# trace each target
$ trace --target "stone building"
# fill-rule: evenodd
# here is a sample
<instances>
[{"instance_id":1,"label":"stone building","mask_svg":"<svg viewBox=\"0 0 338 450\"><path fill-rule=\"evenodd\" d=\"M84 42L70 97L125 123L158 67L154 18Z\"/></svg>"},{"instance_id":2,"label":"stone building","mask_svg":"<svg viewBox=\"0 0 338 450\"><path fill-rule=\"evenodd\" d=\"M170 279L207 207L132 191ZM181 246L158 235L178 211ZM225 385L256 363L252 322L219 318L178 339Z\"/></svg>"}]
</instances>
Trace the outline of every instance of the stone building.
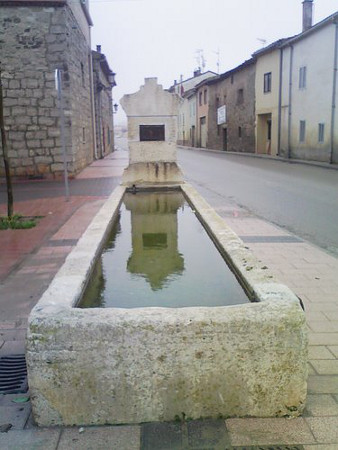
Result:
<instances>
[{"instance_id":1,"label":"stone building","mask_svg":"<svg viewBox=\"0 0 338 450\"><path fill-rule=\"evenodd\" d=\"M208 122L207 126L208 130L207 141L209 148L227 151L238 152L246 152L251 153L255 151L255 59L249 59L239 66L221 75L217 78L206 81L206 85L199 91L207 89L208 101ZM201 97L198 101L202 99L205 95L203 91Z\"/></svg>"},{"instance_id":2,"label":"stone building","mask_svg":"<svg viewBox=\"0 0 338 450\"><path fill-rule=\"evenodd\" d=\"M110 68L105 55L101 53L101 46L97 45L97 51L92 51L93 71L94 100L95 108L95 132L96 130L95 155L96 158L102 158L107 154L114 150L114 133L113 129L114 125L113 117L113 110L112 87L116 86L115 79L115 75Z\"/></svg>"},{"instance_id":3,"label":"stone building","mask_svg":"<svg viewBox=\"0 0 338 450\"><path fill-rule=\"evenodd\" d=\"M55 69L62 69L62 76L65 122L65 139L69 174L74 175L91 162L96 155L94 141L95 131L92 64L90 34L92 23L88 10L88 1L82 0L0 0L0 47L4 96L4 106L5 124L8 131L8 142L9 154L13 175L29 177L52 177L61 175L63 170L63 159L60 136L60 125L57 92L55 86Z\"/></svg>"}]
</instances>

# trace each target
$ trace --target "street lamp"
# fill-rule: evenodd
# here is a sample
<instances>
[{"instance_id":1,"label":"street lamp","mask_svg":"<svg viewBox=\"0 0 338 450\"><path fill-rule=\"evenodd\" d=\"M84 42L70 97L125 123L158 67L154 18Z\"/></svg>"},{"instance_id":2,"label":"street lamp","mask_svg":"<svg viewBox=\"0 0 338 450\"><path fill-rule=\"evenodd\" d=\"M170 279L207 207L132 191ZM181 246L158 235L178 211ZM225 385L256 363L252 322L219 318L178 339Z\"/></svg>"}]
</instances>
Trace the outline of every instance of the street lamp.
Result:
<instances>
[{"instance_id":1,"label":"street lamp","mask_svg":"<svg viewBox=\"0 0 338 450\"><path fill-rule=\"evenodd\" d=\"M113 105L114 109L113 114L116 114L118 110L118 104L116 103Z\"/></svg>"},{"instance_id":2,"label":"street lamp","mask_svg":"<svg viewBox=\"0 0 338 450\"><path fill-rule=\"evenodd\" d=\"M117 74L111 71L108 76L108 80L111 86L112 87L116 86L115 75Z\"/></svg>"}]
</instances>

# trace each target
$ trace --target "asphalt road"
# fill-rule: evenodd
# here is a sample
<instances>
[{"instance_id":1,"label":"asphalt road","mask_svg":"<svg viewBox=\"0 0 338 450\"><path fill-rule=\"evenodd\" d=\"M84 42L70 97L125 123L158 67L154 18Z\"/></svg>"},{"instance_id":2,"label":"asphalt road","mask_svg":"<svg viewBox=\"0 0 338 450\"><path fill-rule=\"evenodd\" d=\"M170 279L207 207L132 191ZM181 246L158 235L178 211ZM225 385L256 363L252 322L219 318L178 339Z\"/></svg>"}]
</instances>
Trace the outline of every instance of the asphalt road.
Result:
<instances>
[{"instance_id":1,"label":"asphalt road","mask_svg":"<svg viewBox=\"0 0 338 450\"><path fill-rule=\"evenodd\" d=\"M253 214L277 225L312 243L317 245L338 257L338 170L329 169L299 164L293 164L267 159L200 151L198 150L183 149L178 151L179 163L187 180L191 182L208 198L208 195L219 196L231 203L235 203Z\"/></svg>"}]
</instances>

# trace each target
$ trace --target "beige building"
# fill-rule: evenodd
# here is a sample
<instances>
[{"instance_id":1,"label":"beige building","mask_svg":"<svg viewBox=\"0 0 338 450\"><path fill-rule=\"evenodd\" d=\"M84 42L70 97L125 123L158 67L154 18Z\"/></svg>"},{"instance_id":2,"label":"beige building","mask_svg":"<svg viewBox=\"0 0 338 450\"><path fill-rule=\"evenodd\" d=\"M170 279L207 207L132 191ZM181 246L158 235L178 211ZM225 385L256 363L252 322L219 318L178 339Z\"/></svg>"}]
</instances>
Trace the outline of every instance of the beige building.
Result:
<instances>
[{"instance_id":1,"label":"beige building","mask_svg":"<svg viewBox=\"0 0 338 450\"><path fill-rule=\"evenodd\" d=\"M279 49L285 40L280 40L261 50L255 53L256 61L256 67L255 90L256 102L255 106L256 114L256 153L276 156L278 152L279 114L279 103L281 79L280 68L280 53Z\"/></svg>"}]
</instances>

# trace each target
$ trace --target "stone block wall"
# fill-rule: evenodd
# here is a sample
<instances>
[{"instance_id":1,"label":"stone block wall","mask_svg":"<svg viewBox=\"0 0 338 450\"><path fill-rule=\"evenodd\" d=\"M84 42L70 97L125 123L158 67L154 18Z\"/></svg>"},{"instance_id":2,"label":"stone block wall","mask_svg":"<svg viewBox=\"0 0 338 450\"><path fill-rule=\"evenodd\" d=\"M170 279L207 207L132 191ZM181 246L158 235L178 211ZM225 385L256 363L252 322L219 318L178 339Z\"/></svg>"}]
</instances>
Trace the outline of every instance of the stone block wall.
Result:
<instances>
[{"instance_id":1,"label":"stone block wall","mask_svg":"<svg viewBox=\"0 0 338 450\"><path fill-rule=\"evenodd\" d=\"M63 160L60 137L60 126L57 93L55 87L55 68L63 69L63 89L66 124L65 129L68 170L72 175L84 167L92 160L92 126L90 100L89 67L89 46L78 26L70 8L66 5L52 7L36 6L5 6L0 3L0 46L4 100L4 111L5 125L8 132L8 146L11 169L14 176L49 177L61 175L63 170ZM81 85L82 71L81 61L86 85ZM0 176L3 175L3 163L0 158ZM83 140L83 128L86 135Z\"/></svg>"},{"instance_id":2,"label":"stone block wall","mask_svg":"<svg viewBox=\"0 0 338 450\"><path fill-rule=\"evenodd\" d=\"M209 104L208 127L208 146L214 149L225 150L224 141L224 133L223 129L227 129L227 143L226 150L236 152L246 152L251 153L255 152L255 63L253 62L245 63L237 69L225 74L226 76L213 84L209 84ZM217 126L217 108L226 104L227 112L227 123Z\"/></svg>"}]
</instances>

